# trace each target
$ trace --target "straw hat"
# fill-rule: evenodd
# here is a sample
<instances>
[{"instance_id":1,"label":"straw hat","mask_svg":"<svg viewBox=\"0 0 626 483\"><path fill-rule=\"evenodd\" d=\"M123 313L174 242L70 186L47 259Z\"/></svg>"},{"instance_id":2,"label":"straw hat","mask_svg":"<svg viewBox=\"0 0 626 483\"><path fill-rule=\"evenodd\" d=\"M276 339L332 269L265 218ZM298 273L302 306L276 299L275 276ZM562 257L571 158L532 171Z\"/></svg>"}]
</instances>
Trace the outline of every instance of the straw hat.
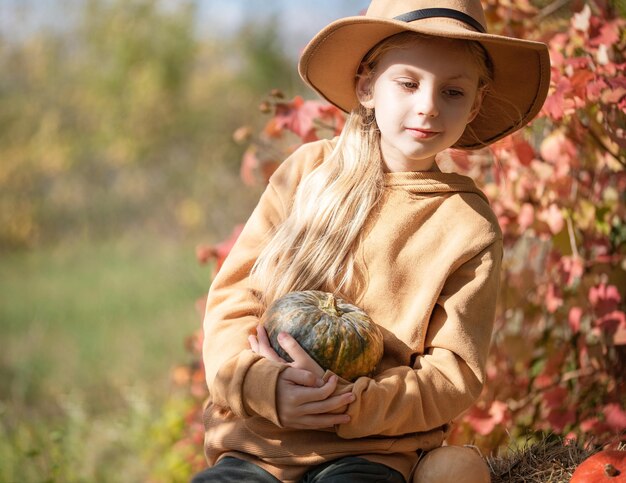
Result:
<instances>
[{"instance_id":1,"label":"straw hat","mask_svg":"<svg viewBox=\"0 0 626 483\"><path fill-rule=\"evenodd\" d=\"M412 31L439 37L479 41L488 53L493 65L493 82L491 92L486 94L479 115L470 123L472 134L468 128L454 147L465 149L475 149L491 143L521 128L538 113L547 95L550 76L550 65L547 47L543 43L490 34L486 33L486 21L480 0L372 0L365 16L346 17L333 22L318 33L305 48L300 58L299 71L304 81L331 103L347 112L358 105L355 89L355 77L362 59L372 47L385 38L404 31Z\"/></svg>"}]
</instances>

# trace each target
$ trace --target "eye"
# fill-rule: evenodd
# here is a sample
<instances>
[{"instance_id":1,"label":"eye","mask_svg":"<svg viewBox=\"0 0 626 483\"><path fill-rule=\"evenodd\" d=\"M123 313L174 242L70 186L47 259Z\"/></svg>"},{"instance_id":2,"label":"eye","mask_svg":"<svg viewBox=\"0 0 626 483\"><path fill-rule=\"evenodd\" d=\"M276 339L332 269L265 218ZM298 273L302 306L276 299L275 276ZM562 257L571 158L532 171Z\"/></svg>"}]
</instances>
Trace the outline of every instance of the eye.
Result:
<instances>
[{"instance_id":1,"label":"eye","mask_svg":"<svg viewBox=\"0 0 626 483\"><path fill-rule=\"evenodd\" d=\"M410 91L416 90L419 86L418 82L407 80L400 80L399 79L398 84L401 88L405 90Z\"/></svg>"},{"instance_id":2,"label":"eye","mask_svg":"<svg viewBox=\"0 0 626 483\"><path fill-rule=\"evenodd\" d=\"M443 91L443 92L447 97L454 98L460 98L464 96L464 92L462 90L454 88L448 88Z\"/></svg>"}]
</instances>

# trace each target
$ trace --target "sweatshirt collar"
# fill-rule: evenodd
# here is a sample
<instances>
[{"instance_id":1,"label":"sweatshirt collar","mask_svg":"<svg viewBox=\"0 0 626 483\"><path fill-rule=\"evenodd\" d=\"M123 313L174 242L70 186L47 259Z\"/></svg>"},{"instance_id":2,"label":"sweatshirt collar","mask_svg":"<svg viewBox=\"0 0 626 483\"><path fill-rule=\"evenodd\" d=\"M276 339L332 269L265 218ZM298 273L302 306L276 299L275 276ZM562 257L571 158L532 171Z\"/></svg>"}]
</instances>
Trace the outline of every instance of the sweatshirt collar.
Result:
<instances>
[{"instance_id":1,"label":"sweatshirt collar","mask_svg":"<svg viewBox=\"0 0 626 483\"><path fill-rule=\"evenodd\" d=\"M384 174L384 183L386 187L394 187L404 189L410 192L425 194L428 193L443 193L460 192L473 193L477 194L487 201L488 199L471 178L455 173L446 173L438 171L421 171L417 172L397 172Z\"/></svg>"}]
</instances>

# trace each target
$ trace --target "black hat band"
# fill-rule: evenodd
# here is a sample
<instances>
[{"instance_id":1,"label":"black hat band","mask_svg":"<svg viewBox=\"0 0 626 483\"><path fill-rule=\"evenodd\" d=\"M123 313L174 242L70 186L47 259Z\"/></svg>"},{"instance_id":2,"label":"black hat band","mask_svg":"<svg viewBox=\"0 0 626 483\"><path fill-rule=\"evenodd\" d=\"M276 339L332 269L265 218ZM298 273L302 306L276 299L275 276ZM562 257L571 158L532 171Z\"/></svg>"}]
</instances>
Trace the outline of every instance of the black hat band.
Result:
<instances>
[{"instance_id":1,"label":"black hat band","mask_svg":"<svg viewBox=\"0 0 626 483\"><path fill-rule=\"evenodd\" d=\"M462 12L453 9L443 8L429 8L425 9L416 10L394 17L394 20L407 22L411 22L422 19L437 17L443 17L450 18L461 21L469 25L481 33L486 33L485 28L477 21L472 17Z\"/></svg>"}]
</instances>

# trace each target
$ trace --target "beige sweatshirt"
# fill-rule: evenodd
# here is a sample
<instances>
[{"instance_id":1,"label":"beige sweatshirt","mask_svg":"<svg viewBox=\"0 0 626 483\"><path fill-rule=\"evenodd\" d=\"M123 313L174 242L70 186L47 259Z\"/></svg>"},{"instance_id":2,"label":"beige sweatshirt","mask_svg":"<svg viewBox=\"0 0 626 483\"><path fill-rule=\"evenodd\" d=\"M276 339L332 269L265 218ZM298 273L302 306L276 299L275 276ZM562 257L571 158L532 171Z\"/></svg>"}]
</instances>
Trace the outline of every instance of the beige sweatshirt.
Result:
<instances>
[{"instance_id":1,"label":"beige sweatshirt","mask_svg":"<svg viewBox=\"0 0 626 483\"><path fill-rule=\"evenodd\" d=\"M275 397L278 374L287 366L260 357L251 351L246 337L255 331L261 306L250 281L248 274L270 232L285 219L300 179L315 168L333 148L333 141L319 141L302 146L279 167L210 288L205 317L203 355L210 397L204 415L206 428L205 451L210 466L226 455L247 459L266 469L283 482L297 481L309 467L347 455L357 455L399 470L408 480L420 450L441 446L449 423L477 399L483 384L497 298L502 250L502 233L486 199L471 179L457 174L434 172L385 173L385 192L378 209L370 216L357 251L357 261L367 280L348 300L364 309L380 327L384 335L384 357L374 377L361 377L352 383L341 380L337 392L353 391L357 399L347 407L351 422L323 430L293 430L281 427L276 410Z\"/></svg>"}]
</instances>

